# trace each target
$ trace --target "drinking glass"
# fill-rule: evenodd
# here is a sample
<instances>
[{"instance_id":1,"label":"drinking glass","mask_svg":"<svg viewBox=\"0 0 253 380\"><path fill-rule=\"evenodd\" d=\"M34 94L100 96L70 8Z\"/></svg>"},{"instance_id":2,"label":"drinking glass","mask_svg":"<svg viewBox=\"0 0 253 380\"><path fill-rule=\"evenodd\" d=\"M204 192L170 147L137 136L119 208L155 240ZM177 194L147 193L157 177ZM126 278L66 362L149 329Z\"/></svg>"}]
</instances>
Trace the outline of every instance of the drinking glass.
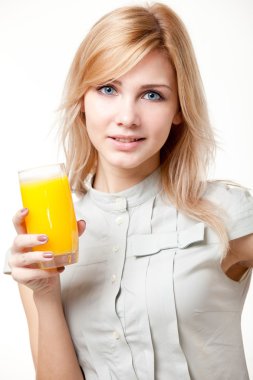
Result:
<instances>
[{"instance_id":1,"label":"drinking glass","mask_svg":"<svg viewBox=\"0 0 253 380\"><path fill-rule=\"evenodd\" d=\"M29 212L25 220L27 231L30 234L44 234L48 236L48 241L44 244L34 247L33 251L48 251L52 252L54 256L52 261L42 262L38 265L42 269L48 269L63 266L77 262L78 258L78 232L71 191L64 164L61 163L57 164L44 166L23 170L18 172L23 207L28 208Z\"/></svg>"}]
</instances>

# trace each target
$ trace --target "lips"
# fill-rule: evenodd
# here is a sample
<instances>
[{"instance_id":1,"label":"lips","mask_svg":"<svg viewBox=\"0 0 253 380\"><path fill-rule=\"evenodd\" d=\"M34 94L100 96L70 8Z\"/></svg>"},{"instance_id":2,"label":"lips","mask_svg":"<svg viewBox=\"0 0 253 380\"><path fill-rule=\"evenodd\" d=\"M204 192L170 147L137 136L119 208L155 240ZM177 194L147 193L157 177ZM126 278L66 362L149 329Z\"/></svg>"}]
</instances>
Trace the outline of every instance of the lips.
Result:
<instances>
[{"instance_id":1,"label":"lips","mask_svg":"<svg viewBox=\"0 0 253 380\"><path fill-rule=\"evenodd\" d=\"M118 142L123 143L131 143L136 142L142 140L144 140L144 138L138 137L134 137L118 136L110 136L110 138Z\"/></svg>"}]
</instances>

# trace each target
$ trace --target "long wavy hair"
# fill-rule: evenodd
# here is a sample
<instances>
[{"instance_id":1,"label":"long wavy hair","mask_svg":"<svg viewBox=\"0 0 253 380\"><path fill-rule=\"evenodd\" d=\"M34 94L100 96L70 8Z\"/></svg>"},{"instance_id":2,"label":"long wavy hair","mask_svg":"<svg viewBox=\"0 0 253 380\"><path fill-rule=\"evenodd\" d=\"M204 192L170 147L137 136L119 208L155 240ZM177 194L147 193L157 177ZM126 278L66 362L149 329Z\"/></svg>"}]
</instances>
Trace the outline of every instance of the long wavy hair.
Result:
<instances>
[{"instance_id":1,"label":"long wavy hair","mask_svg":"<svg viewBox=\"0 0 253 380\"><path fill-rule=\"evenodd\" d=\"M75 56L66 81L62 107L63 118L62 123L62 139L66 156L66 164L72 189L80 193L86 193L85 181L90 173L96 173L97 153L90 141L86 129L85 115L82 111L83 98L87 90L92 86L96 86L116 79L123 75L136 65L139 61L151 51L157 49L166 53L170 62L174 68L178 86L178 95L182 116L181 124L171 128L169 136L160 153L161 157L161 172L163 189L173 204L181 211L196 219L204 221L215 230L226 248L228 244L226 229L216 207L203 197L206 187L209 164L213 160L216 146L213 132L210 125L202 82L192 44L187 31L182 21L174 11L164 4L156 3L152 5L121 7L105 15L94 25L81 44Z\"/></svg>"}]
</instances>

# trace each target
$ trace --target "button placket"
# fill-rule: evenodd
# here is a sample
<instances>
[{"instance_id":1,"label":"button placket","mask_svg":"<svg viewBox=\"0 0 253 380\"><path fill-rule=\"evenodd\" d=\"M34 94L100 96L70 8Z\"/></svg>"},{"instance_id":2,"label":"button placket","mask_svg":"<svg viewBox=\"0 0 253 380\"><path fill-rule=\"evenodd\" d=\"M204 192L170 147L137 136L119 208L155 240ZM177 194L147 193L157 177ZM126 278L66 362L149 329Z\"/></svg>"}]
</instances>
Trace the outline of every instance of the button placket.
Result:
<instances>
[{"instance_id":1,"label":"button placket","mask_svg":"<svg viewBox=\"0 0 253 380\"><path fill-rule=\"evenodd\" d=\"M116 198L115 201L115 209L121 213L121 214L116 217L115 219L115 223L119 226L125 227L124 226L124 222L126 214L127 202L128 201L124 198ZM116 244L112 247L113 254L114 253L116 253L120 251L120 245ZM111 275L111 283L114 285L117 279L117 275L115 273Z\"/></svg>"},{"instance_id":2,"label":"button placket","mask_svg":"<svg viewBox=\"0 0 253 380\"><path fill-rule=\"evenodd\" d=\"M124 264L125 242L129 219L128 212L126 206L127 205L126 200L121 198L117 198L114 204L116 211L113 218L113 231L114 241L112 242L111 251L113 253L110 277L108 279L110 282L110 286L114 289L115 299L120 285L122 271L122 267ZM124 336L120 329L121 325L117 322L119 322L118 318L115 313L116 319L111 331L111 336L113 340L118 342L117 344L117 348L125 352L127 346L126 346L123 338Z\"/></svg>"},{"instance_id":3,"label":"button placket","mask_svg":"<svg viewBox=\"0 0 253 380\"><path fill-rule=\"evenodd\" d=\"M126 206L127 204L125 199L123 198L118 198L115 200L115 204L120 208L120 215L118 215L115 219L116 225L120 227L121 227L117 233L117 226L115 232L116 234L115 245L112 246L112 252L115 254L119 252L124 252L121 248L122 243L120 239L122 231L122 234L125 228L125 225L128 220L128 215L126 210ZM117 283L118 276L116 272L112 274L111 275L111 283L113 284ZM116 255L119 257L122 255Z\"/></svg>"},{"instance_id":4,"label":"button placket","mask_svg":"<svg viewBox=\"0 0 253 380\"><path fill-rule=\"evenodd\" d=\"M154 365L154 354L147 307L146 298L146 279L147 269L149 265L149 258L141 258L141 260L133 260L129 255L129 236L127 242L127 255L124 268L125 268L122 281L124 285L121 290L120 296L117 301L116 308L123 327L123 333L130 348L131 352L132 358L136 355L142 364L146 359L148 363L143 370L143 378L151 379L151 374L155 374ZM152 230L152 222L153 205L155 200L155 196L146 204L138 210L138 214L134 214L137 219L137 228L143 245L143 237L147 234L151 234ZM139 341L141 346L145 342L145 353L139 353L139 346L134 343L132 339L133 336ZM136 321L136 316L139 310L142 314L142 322L140 326ZM133 300L133 299L137 300L138 304L137 306ZM135 245L132 250L138 249ZM141 222L143 217L143 222Z\"/></svg>"}]
</instances>

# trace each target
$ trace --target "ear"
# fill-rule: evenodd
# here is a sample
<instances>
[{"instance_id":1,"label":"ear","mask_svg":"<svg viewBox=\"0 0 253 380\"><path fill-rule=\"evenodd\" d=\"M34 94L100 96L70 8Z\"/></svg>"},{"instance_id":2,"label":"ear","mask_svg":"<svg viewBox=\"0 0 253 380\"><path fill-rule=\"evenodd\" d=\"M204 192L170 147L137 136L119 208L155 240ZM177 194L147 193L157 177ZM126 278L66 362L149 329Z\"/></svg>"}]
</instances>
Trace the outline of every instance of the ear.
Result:
<instances>
[{"instance_id":1,"label":"ear","mask_svg":"<svg viewBox=\"0 0 253 380\"><path fill-rule=\"evenodd\" d=\"M174 116L173 121L172 119L172 124L176 125L180 125L178 124L182 123L182 115L181 111L178 111Z\"/></svg>"}]
</instances>

